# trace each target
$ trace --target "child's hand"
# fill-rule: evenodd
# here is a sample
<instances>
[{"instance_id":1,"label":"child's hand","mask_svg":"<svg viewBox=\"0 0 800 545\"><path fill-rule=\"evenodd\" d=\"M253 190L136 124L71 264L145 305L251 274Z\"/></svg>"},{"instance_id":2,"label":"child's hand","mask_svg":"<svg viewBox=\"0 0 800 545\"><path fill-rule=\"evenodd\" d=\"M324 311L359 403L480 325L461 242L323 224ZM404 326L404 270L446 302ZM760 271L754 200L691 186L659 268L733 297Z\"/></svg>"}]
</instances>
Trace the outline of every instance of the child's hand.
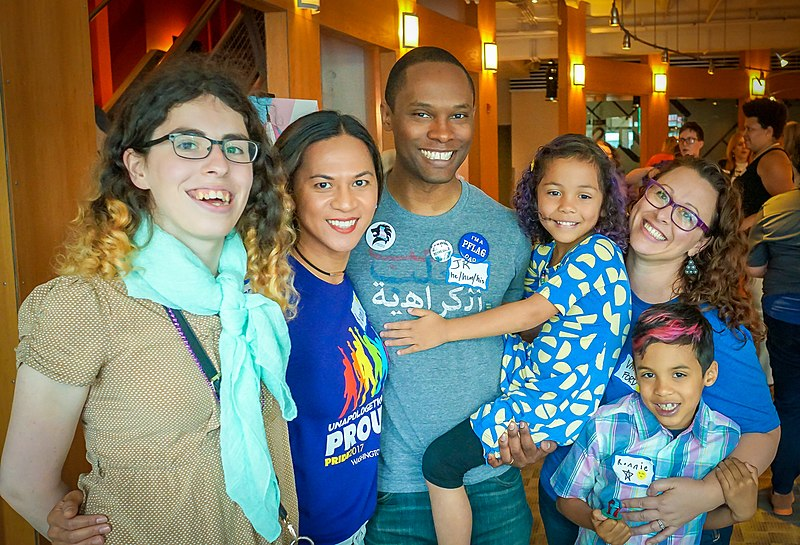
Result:
<instances>
[{"instance_id":1,"label":"child's hand","mask_svg":"<svg viewBox=\"0 0 800 545\"><path fill-rule=\"evenodd\" d=\"M424 309L411 308L408 312L419 319L388 323L384 325L384 331L380 334L383 339L392 339L384 342L385 346L408 346L398 351L398 355L409 354L433 348L447 342L446 333L447 321L435 312Z\"/></svg>"},{"instance_id":2,"label":"child's hand","mask_svg":"<svg viewBox=\"0 0 800 545\"><path fill-rule=\"evenodd\" d=\"M602 540L609 545L624 545L631 537L631 532L630 527L626 524L624 520L616 520L605 517L599 509L594 509L592 512L592 524L595 531Z\"/></svg>"},{"instance_id":3,"label":"child's hand","mask_svg":"<svg viewBox=\"0 0 800 545\"><path fill-rule=\"evenodd\" d=\"M747 463L741 461L734 457L729 457L721 462L713 472L723 490L725 502L730 510L733 519L736 523L747 521L755 515L757 509L758 477L756 468Z\"/></svg>"}]
</instances>

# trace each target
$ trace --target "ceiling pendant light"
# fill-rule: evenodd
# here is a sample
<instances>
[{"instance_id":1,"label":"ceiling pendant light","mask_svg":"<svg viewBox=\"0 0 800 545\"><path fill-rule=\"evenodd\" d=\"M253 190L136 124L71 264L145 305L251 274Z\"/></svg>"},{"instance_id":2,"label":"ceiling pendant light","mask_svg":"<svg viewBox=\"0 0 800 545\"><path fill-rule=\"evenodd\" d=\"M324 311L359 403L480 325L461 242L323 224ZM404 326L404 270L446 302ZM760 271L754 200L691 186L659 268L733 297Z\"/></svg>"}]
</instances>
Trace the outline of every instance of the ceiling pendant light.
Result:
<instances>
[{"instance_id":1,"label":"ceiling pendant light","mask_svg":"<svg viewBox=\"0 0 800 545\"><path fill-rule=\"evenodd\" d=\"M669 51L665 48L662 52L661 58L661 62L665 64L669 64Z\"/></svg>"},{"instance_id":2,"label":"ceiling pendant light","mask_svg":"<svg viewBox=\"0 0 800 545\"><path fill-rule=\"evenodd\" d=\"M709 75L713 75L714 73L714 68L715 70L713 59L711 59L710 61L709 59L708 69L707 71Z\"/></svg>"},{"instance_id":3,"label":"ceiling pendant light","mask_svg":"<svg viewBox=\"0 0 800 545\"><path fill-rule=\"evenodd\" d=\"M612 1L612 6L611 10L609 23L611 27L618 27L620 24L620 17L618 9L615 0Z\"/></svg>"},{"instance_id":4,"label":"ceiling pendant light","mask_svg":"<svg viewBox=\"0 0 800 545\"><path fill-rule=\"evenodd\" d=\"M625 50L630 50L631 48L631 38L630 34L626 31L623 38L622 49Z\"/></svg>"}]
</instances>

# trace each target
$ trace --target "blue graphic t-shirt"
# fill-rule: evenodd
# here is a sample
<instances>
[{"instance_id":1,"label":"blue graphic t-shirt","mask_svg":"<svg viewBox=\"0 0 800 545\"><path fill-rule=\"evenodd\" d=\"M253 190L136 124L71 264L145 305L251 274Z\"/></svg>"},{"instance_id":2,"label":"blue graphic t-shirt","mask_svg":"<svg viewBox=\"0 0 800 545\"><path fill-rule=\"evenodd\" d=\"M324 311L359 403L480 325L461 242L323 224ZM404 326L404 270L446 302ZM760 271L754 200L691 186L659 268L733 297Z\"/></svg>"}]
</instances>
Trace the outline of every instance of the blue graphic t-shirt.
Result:
<instances>
[{"instance_id":1,"label":"blue graphic t-shirt","mask_svg":"<svg viewBox=\"0 0 800 545\"><path fill-rule=\"evenodd\" d=\"M289 436L295 474L302 534L310 537L319 545L339 543L354 533L372 514L376 506L377 473L382 413L382 389L386 376L388 359L379 337L367 321L365 313L347 276L340 285L329 284L315 277L294 259L289 258L295 273L294 285L300 296L297 317L288 323L292 346L287 372L287 381L298 408L298 417L289 423Z\"/></svg>"}]
</instances>

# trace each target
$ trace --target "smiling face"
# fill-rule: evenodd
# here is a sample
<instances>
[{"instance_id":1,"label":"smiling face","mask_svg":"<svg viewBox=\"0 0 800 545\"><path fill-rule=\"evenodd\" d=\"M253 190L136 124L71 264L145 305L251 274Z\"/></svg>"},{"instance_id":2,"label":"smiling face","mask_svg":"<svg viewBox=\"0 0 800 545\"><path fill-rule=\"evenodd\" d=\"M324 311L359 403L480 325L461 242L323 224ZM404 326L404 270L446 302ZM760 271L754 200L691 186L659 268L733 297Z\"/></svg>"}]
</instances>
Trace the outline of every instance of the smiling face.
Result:
<instances>
[{"instance_id":1,"label":"smiling face","mask_svg":"<svg viewBox=\"0 0 800 545\"><path fill-rule=\"evenodd\" d=\"M773 137L773 130L771 126L763 129L757 117L746 117L744 127L744 138L747 145L752 152L756 154L765 149L776 141Z\"/></svg>"},{"instance_id":2,"label":"smiling face","mask_svg":"<svg viewBox=\"0 0 800 545\"><path fill-rule=\"evenodd\" d=\"M150 192L151 211L154 222L199 255L210 245L221 245L224 238L236 225L247 203L253 179L252 165L229 162L218 145L213 145L210 155L203 159L186 159L175 155L172 142L168 140L148 148L145 154L129 149L125 151L123 158L133 184L137 187ZM177 132L202 135L217 140L232 138L248 139L244 118L214 96L205 95L172 108L163 123L154 130L151 139Z\"/></svg>"},{"instance_id":3,"label":"smiling face","mask_svg":"<svg viewBox=\"0 0 800 545\"><path fill-rule=\"evenodd\" d=\"M687 428L692 422L704 387L711 386L717 379L717 364L713 361L704 374L691 344L676 345L657 342L649 345L642 356L634 355L637 378L641 397L645 405L665 428L672 430L681 430Z\"/></svg>"},{"instance_id":4,"label":"smiling face","mask_svg":"<svg viewBox=\"0 0 800 545\"><path fill-rule=\"evenodd\" d=\"M304 152L300 166L295 171L292 181L299 235L297 245L303 255L325 270L340 271L344 269L350 252L357 244L370 224L378 202L378 183L372 158L366 145L360 139L344 134L311 144Z\"/></svg>"},{"instance_id":5,"label":"smiling face","mask_svg":"<svg viewBox=\"0 0 800 545\"><path fill-rule=\"evenodd\" d=\"M630 229L630 250L636 254L637 259L675 262L676 267L685 260L686 255L696 255L708 241L699 227L687 232L678 228L671 220L672 206L667 206L659 210L649 203L646 198L641 198L632 208L629 221ZM710 184L693 169L686 167L678 167L662 175L658 181L670 195L675 202L695 212L706 225L713 225L714 215L717 204L718 194Z\"/></svg>"},{"instance_id":6,"label":"smiling face","mask_svg":"<svg viewBox=\"0 0 800 545\"><path fill-rule=\"evenodd\" d=\"M599 219L603 200L602 193L599 187L596 168L591 163L569 158L554 159L547 167L543 177L536 189L540 222L556 242L556 259L560 257L594 231Z\"/></svg>"},{"instance_id":7,"label":"smiling face","mask_svg":"<svg viewBox=\"0 0 800 545\"><path fill-rule=\"evenodd\" d=\"M698 135L694 130L689 129L681 132L678 141L681 155L698 157L700 156L700 152L704 144L703 140L699 140Z\"/></svg>"},{"instance_id":8,"label":"smiling face","mask_svg":"<svg viewBox=\"0 0 800 545\"><path fill-rule=\"evenodd\" d=\"M440 62L423 62L409 67L406 71L404 84L396 96L393 110L385 103L381 106L384 128L394 133L396 160L392 175L398 179L413 183L436 184L445 184L456 180L456 172L468 155L473 136L474 112L474 99L467 77L456 65Z\"/></svg>"}]
</instances>

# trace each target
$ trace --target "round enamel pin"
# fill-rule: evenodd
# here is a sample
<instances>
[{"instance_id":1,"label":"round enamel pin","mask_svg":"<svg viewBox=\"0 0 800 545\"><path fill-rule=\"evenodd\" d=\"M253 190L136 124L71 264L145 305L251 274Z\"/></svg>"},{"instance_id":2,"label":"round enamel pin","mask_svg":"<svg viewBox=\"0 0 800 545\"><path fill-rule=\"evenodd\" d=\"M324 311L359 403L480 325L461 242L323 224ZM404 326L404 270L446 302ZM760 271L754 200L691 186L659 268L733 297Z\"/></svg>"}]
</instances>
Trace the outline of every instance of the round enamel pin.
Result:
<instances>
[{"instance_id":1,"label":"round enamel pin","mask_svg":"<svg viewBox=\"0 0 800 545\"><path fill-rule=\"evenodd\" d=\"M396 233L394 227L387 222L377 221L372 224L365 232L365 241L370 248L376 251L384 251L390 248L394 243L396 239Z\"/></svg>"},{"instance_id":2,"label":"round enamel pin","mask_svg":"<svg viewBox=\"0 0 800 545\"><path fill-rule=\"evenodd\" d=\"M452 245L448 240L440 239L433 242L430 248L430 255L435 261L443 263L449 261L453 253L453 249Z\"/></svg>"}]
</instances>

